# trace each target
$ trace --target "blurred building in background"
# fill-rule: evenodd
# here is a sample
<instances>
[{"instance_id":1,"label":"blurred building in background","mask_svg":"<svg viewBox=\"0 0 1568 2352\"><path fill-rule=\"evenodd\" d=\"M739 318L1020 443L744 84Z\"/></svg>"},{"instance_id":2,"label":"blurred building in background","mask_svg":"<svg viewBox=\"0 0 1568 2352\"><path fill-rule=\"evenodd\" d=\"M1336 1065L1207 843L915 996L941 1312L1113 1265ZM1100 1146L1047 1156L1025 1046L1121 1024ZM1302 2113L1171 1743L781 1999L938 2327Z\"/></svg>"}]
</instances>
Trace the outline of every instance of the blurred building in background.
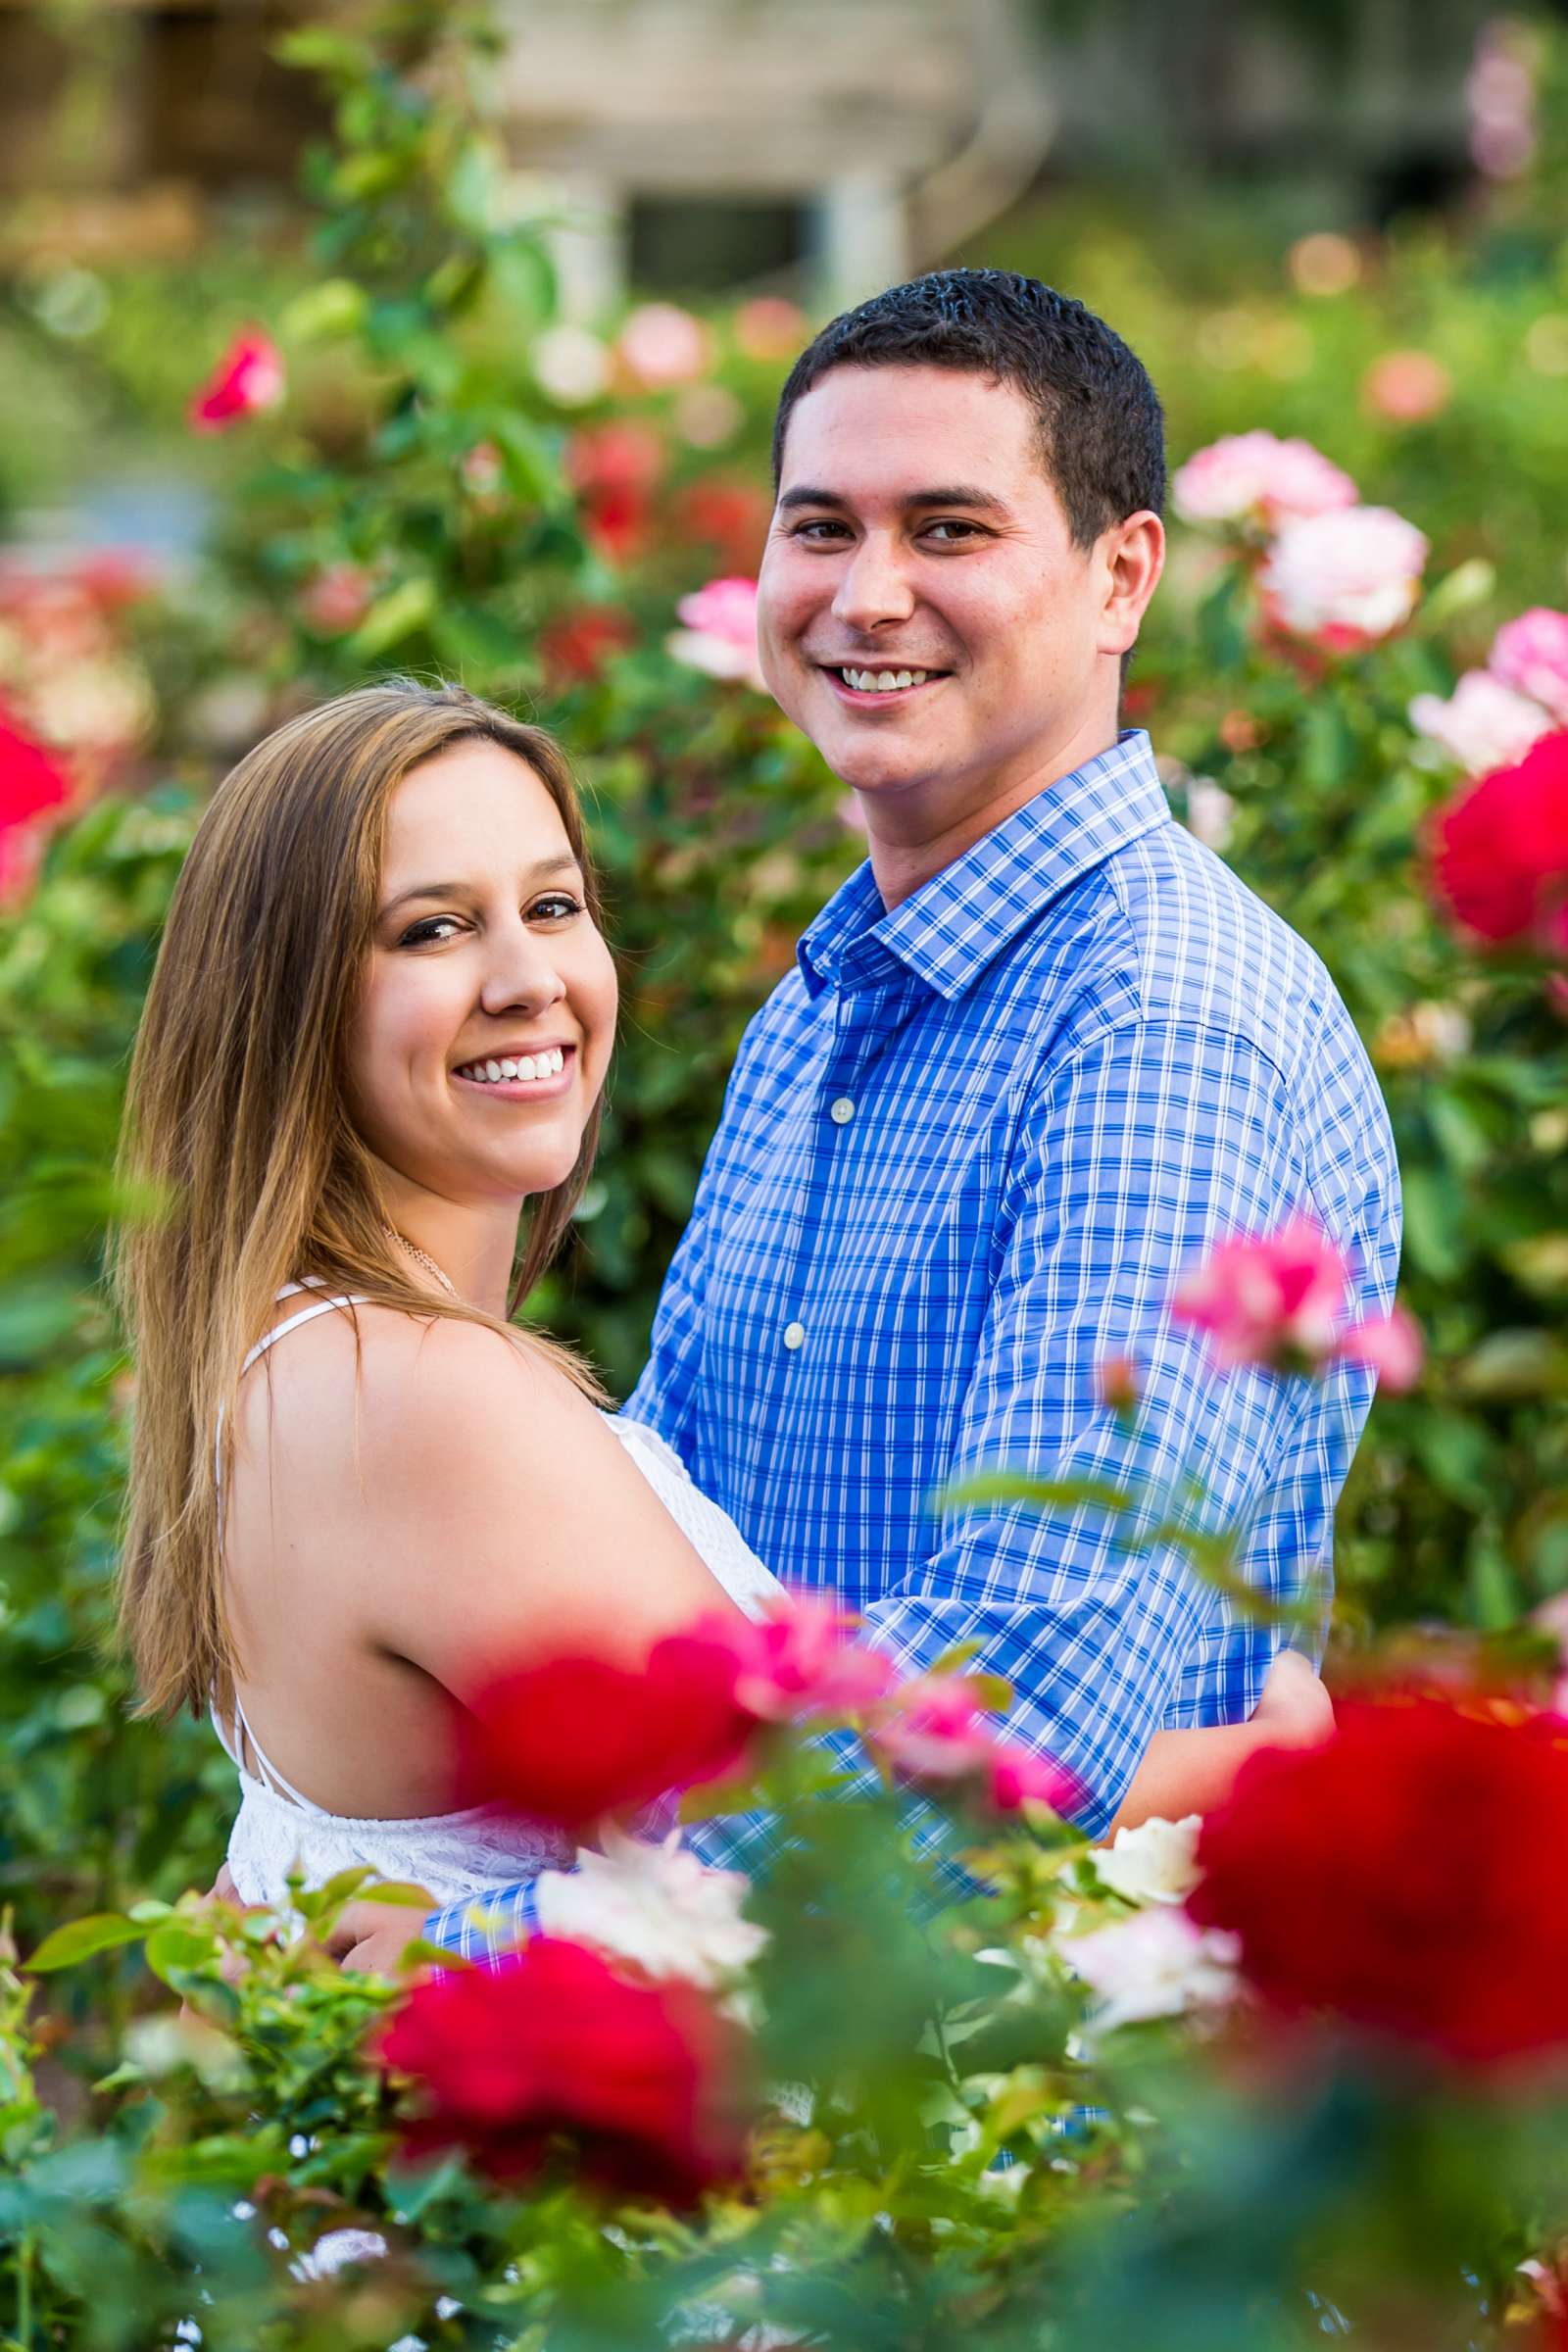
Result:
<instances>
[{"instance_id":1,"label":"blurred building in background","mask_svg":"<svg viewBox=\"0 0 1568 2352\"><path fill-rule=\"evenodd\" d=\"M1462 80L1478 27L1494 12L1473 0L498 0L511 40L499 93L517 168L558 179L567 208L562 254L572 307L597 312L628 285L693 297L774 283L829 304L953 253L1035 185L1109 173L1155 188L1168 173L1300 178L1351 222L1441 201L1467 169ZM171 254L199 241L216 215L286 206L303 145L320 123L309 82L273 59L275 37L292 23L331 21L333 0L81 0L68 8L0 0L0 186L24 198L6 240L90 260L121 251Z\"/></svg>"}]
</instances>

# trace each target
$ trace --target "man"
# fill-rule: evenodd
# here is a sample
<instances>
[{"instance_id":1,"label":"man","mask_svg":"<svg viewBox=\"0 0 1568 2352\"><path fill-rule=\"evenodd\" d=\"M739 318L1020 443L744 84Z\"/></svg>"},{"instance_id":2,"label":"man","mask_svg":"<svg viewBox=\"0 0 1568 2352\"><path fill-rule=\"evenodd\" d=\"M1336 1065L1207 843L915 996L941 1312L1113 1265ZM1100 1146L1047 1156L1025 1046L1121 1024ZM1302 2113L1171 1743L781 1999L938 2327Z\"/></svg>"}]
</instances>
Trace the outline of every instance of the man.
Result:
<instances>
[{"instance_id":1,"label":"man","mask_svg":"<svg viewBox=\"0 0 1568 2352\"><path fill-rule=\"evenodd\" d=\"M1346 1364L1316 1386L1253 1371L1217 1379L1166 1308L1178 1276L1223 1234L1266 1232L1306 1208L1350 1253L1359 1316L1390 1306L1398 1257L1398 1182L1385 1110L1349 1019L1318 958L1169 817L1145 735L1117 730L1120 676L1163 564L1161 411L1143 366L1092 313L1027 277L964 270L921 277L831 322L801 357L781 396L774 446L778 501L759 585L761 663L775 697L859 799L870 855L807 930L793 970L748 1029L630 1411L664 1436L777 1574L836 1593L906 1671L964 1642L1015 1690L1008 1734L1069 1765L1089 1793L1080 1818L1095 1833L1110 1824L1155 1731L1243 1723L1260 1696L1275 1637L1237 1616L1168 1548L1129 1552L1101 1513L977 1505L934 1517L930 1497L950 1482L997 1465L1129 1481L1164 1494L1196 1476L1208 1521L1246 1526L1241 1568L1265 1598L1289 1599L1331 1562L1333 1508L1371 1397L1371 1375ZM1100 1366L1125 1356L1138 1366L1142 1416L1130 1438L1103 1404ZM433 1923L439 1940L469 1944L463 1907ZM523 1890L500 1906L501 1936L530 1918Z\"/></svg>"}]
</instances>

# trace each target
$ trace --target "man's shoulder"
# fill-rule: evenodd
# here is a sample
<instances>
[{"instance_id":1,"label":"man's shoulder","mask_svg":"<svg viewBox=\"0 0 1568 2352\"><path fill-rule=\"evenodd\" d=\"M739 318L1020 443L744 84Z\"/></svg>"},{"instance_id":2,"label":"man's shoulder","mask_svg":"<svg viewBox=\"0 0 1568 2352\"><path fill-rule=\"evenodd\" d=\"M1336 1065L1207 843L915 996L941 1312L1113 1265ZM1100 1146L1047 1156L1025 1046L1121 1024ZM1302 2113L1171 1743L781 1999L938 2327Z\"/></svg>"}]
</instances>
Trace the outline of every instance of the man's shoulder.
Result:
<instances>
[{"instance_id":1,"label":"man's shoulder","mask_svg":"<svg viewBox=\"0 0 1568 2352\"><path fill-rule=\"evenodd\" d=\"M1352 1024L1331 975L1314 950L1220 859L1173 822L1137 839L1104 862L1085 896L1077 981L1080 1017L1108 1012L1118 1021L1191 1026L1224 1033L1253 1046L1291 1080L1323 1039L1351 1031Z\"/></svg>"}]
</instances>

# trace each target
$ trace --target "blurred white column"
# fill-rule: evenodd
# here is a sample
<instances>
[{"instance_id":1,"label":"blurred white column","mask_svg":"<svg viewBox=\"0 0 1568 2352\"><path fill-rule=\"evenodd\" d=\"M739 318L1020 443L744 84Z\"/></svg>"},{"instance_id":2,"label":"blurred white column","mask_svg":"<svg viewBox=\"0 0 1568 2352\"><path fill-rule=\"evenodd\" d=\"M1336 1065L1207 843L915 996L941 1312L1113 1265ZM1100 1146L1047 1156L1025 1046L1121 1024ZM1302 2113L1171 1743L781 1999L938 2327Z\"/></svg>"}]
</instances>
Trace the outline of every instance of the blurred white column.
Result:
<instances>
[{"instance_id":1,"label":"blurred white column","mask_svg":"<svg viewBox=\"0 0 1568 2352\"><path fill-rule=\"evenodd\" d=\"M574 172L563 180L562 219L549 234L550 251L558 273L562 316L575 324L598 325L616 309L625 292L625 221L621 198L610 181Z\"/></svg>"},{"instance_id":2,"label":"blurred white column","mask_svg":"<svg viewBox=\"0 0 1568 2352\"><path fill-rule=\"evenodd\" d=\"M835 311L851 306L903 279L908 272L908 239L904 193L891 173L869 171L845 175L828 183L815 206L815 269L822 300Z\"/></svg>"}]
</instances>

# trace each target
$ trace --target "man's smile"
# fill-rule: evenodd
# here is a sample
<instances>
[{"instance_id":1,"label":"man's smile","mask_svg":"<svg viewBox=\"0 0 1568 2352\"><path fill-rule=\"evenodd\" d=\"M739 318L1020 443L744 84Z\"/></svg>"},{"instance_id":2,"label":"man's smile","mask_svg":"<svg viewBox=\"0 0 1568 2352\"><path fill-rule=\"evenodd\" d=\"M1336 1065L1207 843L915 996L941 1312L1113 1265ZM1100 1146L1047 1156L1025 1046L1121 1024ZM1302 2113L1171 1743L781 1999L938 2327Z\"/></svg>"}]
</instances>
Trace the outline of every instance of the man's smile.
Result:
<instances>
[{"instance_id":1,"label":"man's smile","mask_svg":"<svg viewBox=\"0 0 1568 2352\"><path fill-rule=\"evenodd\" d=\"M953 673L939 667L918 665L882 659L874 663L817 663L818 668L843 703L854 710L906 703L916 695L928 692L941 684Z\"/></svg>"}]
</instances>

